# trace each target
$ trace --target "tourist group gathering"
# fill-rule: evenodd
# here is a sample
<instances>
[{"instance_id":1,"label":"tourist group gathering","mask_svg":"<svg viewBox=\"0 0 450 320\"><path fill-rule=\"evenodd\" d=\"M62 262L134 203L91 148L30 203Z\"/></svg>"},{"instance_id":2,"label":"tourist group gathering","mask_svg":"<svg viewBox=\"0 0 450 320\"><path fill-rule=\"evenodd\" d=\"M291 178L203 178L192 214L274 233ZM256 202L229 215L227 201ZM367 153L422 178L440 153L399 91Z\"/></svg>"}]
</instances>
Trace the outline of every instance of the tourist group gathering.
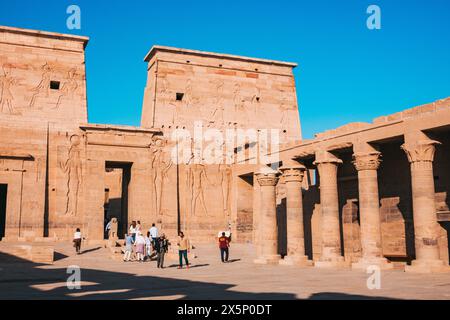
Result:
<instances>
[{"instance_id":1,"label":"tourist group gathering","mask_svg":"<svg viewBox=\"0 0 450 320\"><path fill-rule=\"evenodd\" d=\"M157 268L163 269L166 254L169 252L169 248L172 244L163 232L161 233L154 222L151 227L146 233L142 228L140 221L133 221L130 226L123 242L123 262L149 262L157 260ZM176 244L178 250L179 262L178 269L182 269L184 264L188 270L190 266L188 255L193 248L188 237L183 234L185 233L180 230ZM231 233L228 237L225 232L220 232L218 239L218 244L220 252L220 257L223 264L229 262L229 250L231 239ZM77 228L73 238L73 245L78 255L82 254L81 247L83 237L80 228ZM114 237L113 225L116 220L114 218L106 224L106 232L109 238Z\"/></svg>"}]
</instances>

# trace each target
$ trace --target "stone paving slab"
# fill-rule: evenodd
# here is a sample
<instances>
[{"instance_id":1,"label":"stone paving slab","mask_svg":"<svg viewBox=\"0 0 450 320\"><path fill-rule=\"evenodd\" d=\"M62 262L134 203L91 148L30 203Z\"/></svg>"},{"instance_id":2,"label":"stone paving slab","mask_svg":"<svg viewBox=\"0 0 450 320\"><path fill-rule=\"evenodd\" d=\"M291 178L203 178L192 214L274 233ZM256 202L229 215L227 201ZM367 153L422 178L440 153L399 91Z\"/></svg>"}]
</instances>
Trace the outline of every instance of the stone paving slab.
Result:
<instances>
[{"instance_id":1,"label":"stone paving slab","mask_svg":"<svg viewBox=\"0 0 450 320\"><path fill-rule=\"evenodd\" d=\"M85 253L78 256L74 255L73 248L68 244L59 244L55 246L56 258L53 265L42 265L25 262L19 259L0 257L0 299L189 299L258 299L262 300L281 299L440 299L450 299L450 274L430 274L426 275L410 274L397 270L381 271L381 290L368 290L366 283L369 275L363 271L318 269L312 267L302 268L287 266L256 265L252 263L254 258L253 247L249 245L234 244L231 249L231 257L232 263L224 264L220 262L218 249L213 245L200 246L194 251L198 258L192 260L192 269L178 270L174 259L167 261L167 269L156 269L156 262L141 263L137 262L124 263L110 259L110 251L100 246L84 247ZM73 265L81 266L81 290L70 290L66 288L67 268Z\"/></svg>"}]
</instances>

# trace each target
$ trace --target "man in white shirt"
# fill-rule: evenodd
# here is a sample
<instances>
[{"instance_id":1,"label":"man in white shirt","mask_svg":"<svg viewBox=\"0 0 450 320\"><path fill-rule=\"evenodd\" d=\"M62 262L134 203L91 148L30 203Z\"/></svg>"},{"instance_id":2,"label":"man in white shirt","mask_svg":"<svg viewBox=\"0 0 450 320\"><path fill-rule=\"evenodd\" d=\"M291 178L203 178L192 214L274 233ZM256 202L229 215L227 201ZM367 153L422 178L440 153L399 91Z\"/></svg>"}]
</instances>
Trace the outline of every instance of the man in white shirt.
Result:
<instances>
[{"instance_id":1,"label":"man in white shirt","mask_svg":"<svg viewBox=\"0 0 450 320\"><path fill-rule=\"evenodd\" d=\"M152 239L153 247L155 247L156 242L158 238L158 229L155 224L154 222L152 225L152 226L149 231L150 232L150 236Z\"/></svg>"}]
</instances>

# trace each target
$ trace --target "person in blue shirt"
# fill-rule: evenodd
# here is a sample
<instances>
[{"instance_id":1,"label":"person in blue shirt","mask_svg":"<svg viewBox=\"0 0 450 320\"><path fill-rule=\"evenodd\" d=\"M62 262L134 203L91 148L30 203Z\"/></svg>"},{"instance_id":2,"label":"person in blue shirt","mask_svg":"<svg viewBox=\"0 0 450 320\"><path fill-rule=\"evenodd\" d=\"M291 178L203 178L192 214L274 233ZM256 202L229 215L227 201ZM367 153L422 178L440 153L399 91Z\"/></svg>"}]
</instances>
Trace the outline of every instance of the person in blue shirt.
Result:
<instances>
[{"instance_id":1,"label":"person in blue shirt","mask_svg":"<svg viewBox=\"0 0 450 320\"><path fill-rule=\"evenodd\" d=\"M131 259L131 257L133 249L134 240L132 235L130 234L126 234L125 237L125 253L123 258L124 262L129 262Z\"/></svg>"}]
</instances>

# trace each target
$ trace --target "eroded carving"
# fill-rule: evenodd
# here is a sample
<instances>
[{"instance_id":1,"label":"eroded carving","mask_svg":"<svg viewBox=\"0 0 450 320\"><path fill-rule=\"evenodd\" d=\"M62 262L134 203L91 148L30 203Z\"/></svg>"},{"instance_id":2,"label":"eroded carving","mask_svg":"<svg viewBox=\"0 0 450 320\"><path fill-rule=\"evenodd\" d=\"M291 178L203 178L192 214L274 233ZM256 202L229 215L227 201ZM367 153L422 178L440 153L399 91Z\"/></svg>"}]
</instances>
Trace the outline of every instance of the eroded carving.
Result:
<instances>
[{"instance_id":1,"label":"eroded carving","mask_svg":"<svg viewBox=\"0 0 450 320\"><path fill-rule=\"evenodd\" d=\"M162 201L164 186L164 182L168 177L168 173L173 164L169 156L168 158L164 150L166 143L163 139L159 138L155 138L153 146L151 163L152 177L154 196L154 202L156 205L156 212L160 217L162 214Z\"/></svg>"},{"instance_id":2,"label":"eroded carving","mask_svg":"<svg viewBox=\"0 0 450 320\"><path fill-rule=\"evenodd\" d=\"M10 88L18 82L11 76L11 67L5 64L2 68L4 76L0 76L1 89L0 104L2 113L8 113L14 115L19 115L22 114L14 109L13 102L13 96Z\"/></svg>"},{"instance_id":3,"label":"eroded carving","mask_svg":"<svg viewBox=\"0 0 450 320\"><path fill-rule=\"evenodd\" d=\"M67 80L63 85L60 91L61 92L59 96L56 104L55 109L58 109L64 99L68 98L69 100L73 99L77 88L78 88L78 84L76 78L76 69L74 68L68 71Z\"/></svg>"},{"instance_id":4,"label":"eroded carving","mask_svg":"<svg viewBox=\"0 0 450 320\"><path fill-rule=\"evenodd\" d=\"M52 69L47 62L42 67L42 75L41 79L39 83L32 91L33 91L33 95L30 102L30 108L34 108L37 98L43 96L47 98L49 95ZM39 110L42 107L38 107Z\"/></svg>"},{"instance_id":5,"label":"eroded carving","mask_svg":"<svg viewBox=\"0 0 450 320\"><path fill-rule=\"evenodd\" d=\"M80 148L81 140L80 136L76 135L72 135L70 138L70 147L65 161L60 162L60 167L64 175L65 180L66 184L65 197L65 210L64 214L72 216L76 216L78 209L78 203L79 193L82 181L82 166L80 152Z\"/></svg>"}]
</instances>

